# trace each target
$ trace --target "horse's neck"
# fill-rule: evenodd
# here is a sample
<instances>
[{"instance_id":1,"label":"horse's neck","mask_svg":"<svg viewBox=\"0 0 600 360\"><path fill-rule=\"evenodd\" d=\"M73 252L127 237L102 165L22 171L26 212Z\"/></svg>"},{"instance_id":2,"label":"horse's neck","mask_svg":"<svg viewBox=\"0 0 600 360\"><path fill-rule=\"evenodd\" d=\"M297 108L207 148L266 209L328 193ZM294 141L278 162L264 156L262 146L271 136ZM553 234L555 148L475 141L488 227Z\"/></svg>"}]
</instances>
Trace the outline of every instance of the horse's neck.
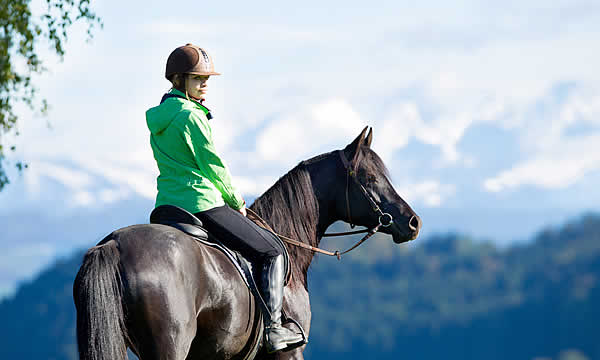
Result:
<instances>
[{"instance_id":1,"label":"horse's neck","mask_svg":"<svg viewBox=\"0 0 600 360\"><path fill-rule=\"evenodd\" d=\"M336 211L336 193L340 186L340 184L336 182L335 167L332 163L333 160L328 162L318 163L308 167L308 170L311 175L313 189L318 206L317 207L317 222L315 226L314 242L315 246L319 246L322 234L324 234L326 229L336 221L341 220Z\"/></svg>"},{"instance_id":2,"label":"horse's neck","mask_svg":"<svg viewBox=\"0 0 600 360\"><path fill-rule=\"evenodd\" d=\"M272 201L279 201L281 197L273 195L272 189L259 198L252 207L253 210L259 210L260 214L273 228L277 232L284 236L292 237L296 236L295 240L302 242L315 247L319 246L322 234L327 227L337 220L335 216L335 189L340 186L335 182L335 163L326 158L303 167L301 171L306 171L310 180L303 183L312 187L309 202L313 202L315 206L298 206L299 209L291 209L278 203ZM313 251L292 245L288 245L290 255L296 274L296 279L302 281L306 287L306 275L314 255ZM294 176L298 179L300 175L293 170L281 179L280 187L287 180L293 181L287 176ZM304 191L302 195L294 194L294 196L307 196L308 191L296 188L295 191ZM296 234L289 234L290 228L295 229ZM279 214L272 217L275 213ZM259 204L257 209L257 201Z\"/></svg>"},{"instance_id":3,"label":"horse's neck","mask_svg":"<svg viewBox=\"0 0 600 360\"><path fill-rule=\"evenodd\" d=\"M317 221L313 224L301 224L311 227L310 236L305 239L296 239L315 247L319 247L322 237L326 229L338 219L335 212L335 193L336 189L339 185L334 181L335 177L335 167L329 159L323 159L322 161L307 166L307 170L310 175L313 191L317 205L315 209L316 213L313 218ZM293 260L303 262L300 264L303 274L303 282L306 287L306 275L309 267L314 257L315 253L310 250L297 248L297 256ZM293 216L294 221L302 223L307 219L303 216Z\"/></svg>"}]
</instances>

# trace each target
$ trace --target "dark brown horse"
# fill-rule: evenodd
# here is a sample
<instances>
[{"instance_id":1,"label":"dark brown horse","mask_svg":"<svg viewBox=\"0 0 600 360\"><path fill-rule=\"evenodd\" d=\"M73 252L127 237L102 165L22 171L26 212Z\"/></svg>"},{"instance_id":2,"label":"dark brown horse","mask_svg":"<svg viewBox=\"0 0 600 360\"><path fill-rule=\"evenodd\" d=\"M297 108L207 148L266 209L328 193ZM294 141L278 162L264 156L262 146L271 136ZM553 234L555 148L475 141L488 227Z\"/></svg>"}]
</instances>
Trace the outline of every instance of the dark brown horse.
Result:
<instances>
[{"instance_id":1,"label":"dark brown horse","mask_svg":"<svg viewBox=\"0 0 600 360\"><path fill-rule=\"evenodd\" d=\"M195 359L246 359L254 343L260 340L260 309L238 272L222 253L210 247L201 245L193 238L174 228L156 224L129 226L115 231L87 252L74 284L74 298L77 310L77 334L80 359L125 360L127 346L143 360L165 359L172 360ZM372 228L383 222L387 227L380 227L380 231L392 235L394 242L399 243L417 238L420 226L420 219L393 189L382 161L370 148L373 133L365 128L359 136L344 149L321 155L301 163L281 178L264 194L255 201L251 208L269 223L279 233L317 247L327 227L338 220ZM311 251L288 245L292 269L292 280L284 290L284 309L289 316L299 321L308 333L311 315L307 282L307 271L314 255ZM288 352L269 355L261 350L255 358L303 359L302 347ZM376 213L373 205L379 206L382 212Z\"/></svg>"}]
</instances>

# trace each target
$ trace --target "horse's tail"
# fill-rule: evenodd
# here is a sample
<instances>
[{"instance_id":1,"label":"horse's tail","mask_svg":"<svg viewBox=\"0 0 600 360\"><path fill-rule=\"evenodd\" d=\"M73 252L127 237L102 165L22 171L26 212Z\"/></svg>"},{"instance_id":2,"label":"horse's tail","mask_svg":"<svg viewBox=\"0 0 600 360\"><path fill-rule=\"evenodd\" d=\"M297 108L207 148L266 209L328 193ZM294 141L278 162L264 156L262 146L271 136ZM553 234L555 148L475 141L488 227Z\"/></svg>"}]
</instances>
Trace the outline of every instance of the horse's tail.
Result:
<instances>
[{"instance_id":1,"label":"horse's tail","mask_svg":"<svg viewBox=\"0 0 600 360\"><path fill-rule=\"evenodd\" d=\"M119 253L115 241L111 240L104 244L91 248L86 254L81 267L74 282L73 292L74 300L77 311L77 337L80 360L127 360L125 337L126 339L126 332L124 311L122 303L121 278L119 267Z\"/></svg>"}]
</instances>

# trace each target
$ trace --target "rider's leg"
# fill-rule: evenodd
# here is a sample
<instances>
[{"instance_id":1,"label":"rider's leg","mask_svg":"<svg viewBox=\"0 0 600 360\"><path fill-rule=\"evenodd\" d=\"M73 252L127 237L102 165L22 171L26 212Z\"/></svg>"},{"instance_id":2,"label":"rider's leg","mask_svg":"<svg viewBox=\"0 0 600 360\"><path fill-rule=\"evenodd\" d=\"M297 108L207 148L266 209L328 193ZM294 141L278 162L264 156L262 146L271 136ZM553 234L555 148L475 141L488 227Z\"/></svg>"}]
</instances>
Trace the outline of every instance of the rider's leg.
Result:
<instances>
[{"instance_id":1,"label":"rider's leg","mask_svg":"<svg viewBox=\"0 0 600 360\"><path fill-rule=\"evenodd\" d=\"M267 236L264 231L253 222L238 212L226 206L222 206L194 214L197 217L201 220L204 226L209 233L217 238L226 246L231 249L238 251L246 257L254 264L262 264L265 258L274 257L283 254L284 250L281 244L270 236Z\"/></svg>"},{"instance_id":2,"label":"rider's leg","mask_svg":"<svg viewBox=\"0 0 600 360\"><path fill-rule=\"evenodd\" d=\"M267 352L271 353L285 349L290 345L300 343L303 339L302 335L297 334L282 326L281 321L281 316L283 300L283 291L286 273L285 266L285 260L283 254L278 256L265 259L262 270L261 285L261 290L270 314L265 317L265 334L267 345Z\"/></svg>"},{"instance_id":3,"label":"rider's leg","mask_svg":"<svg viewBox=\"0 0 600 360\"><path fill-rule=\"evenodd\" d=\"M303 340L302 336L297 334L281 325L281 315L283 299L283 292L285 277L285 263L283 254L284 250L279 242L274 239L272 235L264 231L251 221L236 211L226 206L223 206L195 214L203 223L206 229L231 249L239 251L257 266L262 265L262 274L260 284L261 291L270 314L265 317L265 335L267 342L267 351L272 353L286 348L290 345L299 343Z\"/></svg>"}]
</instances>

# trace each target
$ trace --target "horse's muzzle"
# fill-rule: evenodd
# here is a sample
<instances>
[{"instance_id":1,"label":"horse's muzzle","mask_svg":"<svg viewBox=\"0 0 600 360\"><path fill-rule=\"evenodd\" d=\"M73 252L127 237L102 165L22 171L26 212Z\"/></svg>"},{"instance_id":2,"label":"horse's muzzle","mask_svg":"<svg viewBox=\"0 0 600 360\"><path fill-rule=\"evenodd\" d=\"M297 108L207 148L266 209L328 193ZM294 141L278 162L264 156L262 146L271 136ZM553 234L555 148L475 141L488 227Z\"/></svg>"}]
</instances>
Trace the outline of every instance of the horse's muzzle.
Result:
<instances>
[{"instance_id":1,"label":"horse's muzzle","mask_svg":"<svg viewBox=\"0 0 600 360\"><path fill-rule=\"evenodd\" d=\"M402 243L416 239L419 233L421 226L421 220L417 215L413 215L408 222L408 231L401 231L405 229L398 231L394 231L392 234L394 242L398 244ZM399 227L401 225L395 225Z\"/></svg>"}]
</instances>

